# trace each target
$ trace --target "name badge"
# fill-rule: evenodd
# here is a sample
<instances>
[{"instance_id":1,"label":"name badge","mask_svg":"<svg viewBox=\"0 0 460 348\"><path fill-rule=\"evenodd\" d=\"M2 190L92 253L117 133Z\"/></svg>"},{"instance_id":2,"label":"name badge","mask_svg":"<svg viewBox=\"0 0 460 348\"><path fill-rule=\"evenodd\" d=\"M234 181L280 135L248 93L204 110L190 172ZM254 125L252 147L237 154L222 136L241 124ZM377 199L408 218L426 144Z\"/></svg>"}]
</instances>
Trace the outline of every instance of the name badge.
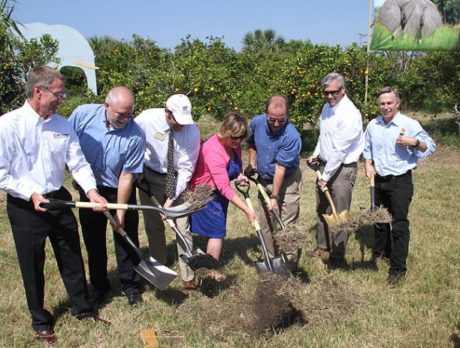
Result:
<instances>
[{"instance_id":1,"label":"name badge","mask_svg":"<svg viewBox=\"0 0 460 348\"><path fill-rule=\"evenodd\" d=\"M164 141L165 137L165 135L163 133L157 132L154 137L156 139L162 141Z\"/></svg>"}]
</instances>

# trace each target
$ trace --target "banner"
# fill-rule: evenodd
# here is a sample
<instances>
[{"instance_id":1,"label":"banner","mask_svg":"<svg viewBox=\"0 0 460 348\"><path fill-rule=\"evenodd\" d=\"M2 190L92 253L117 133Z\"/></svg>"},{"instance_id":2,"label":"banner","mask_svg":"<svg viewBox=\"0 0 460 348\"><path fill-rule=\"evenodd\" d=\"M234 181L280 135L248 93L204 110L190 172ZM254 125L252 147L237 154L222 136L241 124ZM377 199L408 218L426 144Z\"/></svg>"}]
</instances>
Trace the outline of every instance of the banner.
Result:
<instances>
[{"instance_id":1,"label":"banner","mask_svg":"<svg viewBox=\"0 0 460 348\"><path fill-rule=\"evenodd\" d=\"M460 0L374 0L374 19L372 39L370 48L373 50L400 50L423 51L456 51L460 50Z\"/></svg>"}]
</instances>

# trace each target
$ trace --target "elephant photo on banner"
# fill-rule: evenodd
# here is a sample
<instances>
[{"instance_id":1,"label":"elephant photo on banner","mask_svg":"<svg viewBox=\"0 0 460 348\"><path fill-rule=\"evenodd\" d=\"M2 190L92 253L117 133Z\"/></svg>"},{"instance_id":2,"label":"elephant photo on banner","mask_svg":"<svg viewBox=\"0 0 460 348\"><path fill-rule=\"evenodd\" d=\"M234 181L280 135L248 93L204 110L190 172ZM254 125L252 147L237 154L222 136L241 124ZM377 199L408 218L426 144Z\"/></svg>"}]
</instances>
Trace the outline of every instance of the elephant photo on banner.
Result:
<instances>
[{"instance_id":1,"label":"elephant photo on banner","mask_svg":"<svg viewBox=\"0 0 460 348\"><path fill-rule=\"evenodd\" d=\"M371 43L371 49L376 50L420 50L418 51L460 50L460 0L374 0L375 13L374 14L373 33Z\"/></svg>"}]
</instances>

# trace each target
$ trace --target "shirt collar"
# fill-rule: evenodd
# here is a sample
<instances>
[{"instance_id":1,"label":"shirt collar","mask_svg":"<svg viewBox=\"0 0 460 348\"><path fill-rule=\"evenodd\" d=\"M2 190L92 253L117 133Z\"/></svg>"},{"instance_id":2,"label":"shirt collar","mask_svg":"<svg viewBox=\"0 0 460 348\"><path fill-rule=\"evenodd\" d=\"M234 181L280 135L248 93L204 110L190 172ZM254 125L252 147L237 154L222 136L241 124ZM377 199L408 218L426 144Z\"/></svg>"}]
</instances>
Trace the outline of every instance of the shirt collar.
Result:
<instances>
[{"instance_id":1,"label":"shirt collar","mask_svg":"<svg viewBox=\"0 0 460 348\"><path fill-rule=\"evenodd\" d=\"M32 124L32 122L36 125L40 123L44 123L49 122L52 118L54 114L46 118L48 119L45 119L38 114L32 107L28 102L26 99L24 106L27 112L26 113L27 117L30 121Z\"/></svg>"},{"instance_id":2,"label":"shirt collar","mask_svg":"<svg viewBox=\"0 0 460 348\"><path fill-rule=\"evenodd\" d=\"M376 122L380 124L385 126L386 125L394 124L394 125L398 126L402 125L400 124L401 120L401 115L399 111L398 111L391 121L387 124L385 124L384 120L382 115L379 115L377 118Z\"/></svg>"}]
</instances>

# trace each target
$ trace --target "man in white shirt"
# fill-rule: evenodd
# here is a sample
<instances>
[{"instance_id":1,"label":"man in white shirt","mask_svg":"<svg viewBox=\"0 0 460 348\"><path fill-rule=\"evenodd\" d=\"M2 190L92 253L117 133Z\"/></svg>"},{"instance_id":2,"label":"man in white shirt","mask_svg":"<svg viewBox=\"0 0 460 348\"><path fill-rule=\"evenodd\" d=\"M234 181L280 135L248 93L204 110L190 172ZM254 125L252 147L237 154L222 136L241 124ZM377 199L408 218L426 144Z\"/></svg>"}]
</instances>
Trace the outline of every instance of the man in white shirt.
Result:
<instances>
[{"instance_id":1,"label":"man in white shirt","mask_svg":"<svg viewBox=\"0 0 460 348\"><path fill-rule=\"evenodd\" d=\"M322 214L330 213L329 204L322 190L327 186L331 194L337 212L350 209L353 188L357 174L357 163L364 148L364 139L361 114L346 94L344 77L337 73L330 73L322 79L323 92L327 102L323 107L320 117L320 135L314 152L307 160L308 166L317 167L322 173L321 180L317 181L316 193L317 201L317 232L316 236L318 247L306 254L312 257L319 256L326 252L330 252L330 261L343 261L349 236L346 231L330 232Z\"/></svg>"},{"instance_id":2,"label":"man in white shirt","mask_svg":"<svg viewBox=\"0 0 460 348\"><path fill-rule=\"evenodd\" d=\"M185 189L194 172L200 148L200 133L193 120L191 112L192 107L188 97L181 94L176 94L168 98L165 108L157 108L145 110L135 118L135 122L139 125L146 135L146 148L144 160L144 180L148 181L149 190L165 208L181 203L179 196ZM167 256L166 249L165 227L158 212L143 210L145 227L149 242L150 255L165 265ZM168 197L166 192L168 167L168 145L171 135L173 139L173 161L175 176L172 191ZM180 257L179 259L180 272L183 282L184 288L188 290L196 290L197 288L193 281L194 273ZM192 246L192 238L188 224L188 217L176 219L177 226L187 239L188 244ZM142 204L151 204L150 196L140 190L139 195ZM178 242L178 251L180 255L184 253Z\"/></svg>"},{"instance_id":3,"label":"man in white shirt","mask_svg":"<svg viewBox=\"0 0 460 348\"><path fill-rule=\"evenodd\" d=\"M0 117L0 189L7 191L7 211L14 239L28 304L32 319L32 324L38 340L52 343L57 339L54 331L52 314L44 308L44 284L45 240L49 237L62 278L72 303L72 314L79 319L89 318L95 321L103 321L95 313L88 300L88 294L78 232L77 222L70 208L57 211L41 208L39 204L51 198L70 200L72 195L63 187L66 166L85 192L90 201L100 203L104 206L107 202L97 191L94 177L90 167L81 151L78 139L70 124L56 113L57 108L65 99L64 78L59 72L45 66L40 66L32 69L27 81L27 100L22 107ZM105 207L101 207L94 210L105 211Z\"/></svg>"}]
</instances>

